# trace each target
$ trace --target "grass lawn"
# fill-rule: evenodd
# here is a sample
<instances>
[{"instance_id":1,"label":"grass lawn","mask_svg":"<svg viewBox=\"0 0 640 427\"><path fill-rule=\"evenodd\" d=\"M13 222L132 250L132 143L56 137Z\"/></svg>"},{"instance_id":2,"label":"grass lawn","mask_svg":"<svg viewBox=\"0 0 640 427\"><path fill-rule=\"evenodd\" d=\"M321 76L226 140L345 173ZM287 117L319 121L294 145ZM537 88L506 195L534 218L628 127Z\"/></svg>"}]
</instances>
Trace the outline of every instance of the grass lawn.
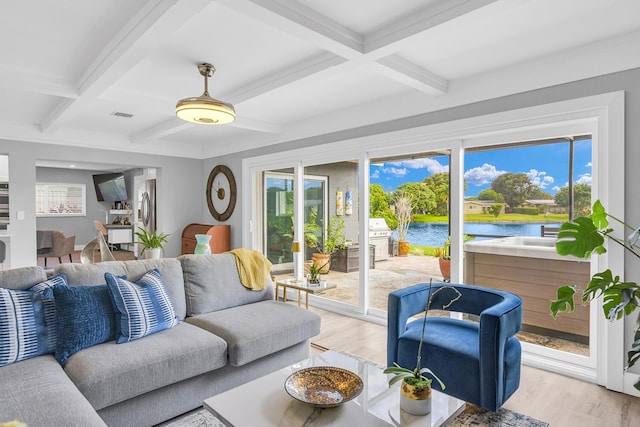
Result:
<instances>
[{"instance_id":1,"label":"grass lawn","mask_svg":"<svg viewBox=\"0 0 640 427\"><path fill-rule=\"evenodd\" d=\"M499 222L552 222L550 223L564 222L568 221L568 214L527 215L523 214L500 214L497 218L490 214L468 214L464 216L464 222L484 222L488 223ZM448 216L441 216L426 214L413 214L413 222L427 222L431 223L448 222Z\"/></svg>"}]
</instances>

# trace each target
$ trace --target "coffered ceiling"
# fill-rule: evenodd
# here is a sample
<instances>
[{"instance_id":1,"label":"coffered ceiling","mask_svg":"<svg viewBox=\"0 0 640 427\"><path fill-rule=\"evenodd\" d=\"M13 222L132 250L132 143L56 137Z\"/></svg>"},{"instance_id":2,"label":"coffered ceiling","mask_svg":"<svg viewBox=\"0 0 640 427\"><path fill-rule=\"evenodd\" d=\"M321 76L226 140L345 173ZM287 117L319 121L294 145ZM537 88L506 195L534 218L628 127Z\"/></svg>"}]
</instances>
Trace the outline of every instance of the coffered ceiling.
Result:
<instances>
[{"instance_id":1,"label":"coffered ceiling","mask_svg":"<svg viewBox=\"0 0 640 427\"><path fill-rule=\"evenodd\" d=\"M400 118L640 66L640 3L636 0L228 0L4 0L0 4L0 138L200 158L206 158ZM179 99L202 95L204 85L196 64L209 61L218 69L208 84L212 96L235 105L238 120L227 126L210 126L186 123L175 117L175 104Z\"/></svg>"}]
</instances>

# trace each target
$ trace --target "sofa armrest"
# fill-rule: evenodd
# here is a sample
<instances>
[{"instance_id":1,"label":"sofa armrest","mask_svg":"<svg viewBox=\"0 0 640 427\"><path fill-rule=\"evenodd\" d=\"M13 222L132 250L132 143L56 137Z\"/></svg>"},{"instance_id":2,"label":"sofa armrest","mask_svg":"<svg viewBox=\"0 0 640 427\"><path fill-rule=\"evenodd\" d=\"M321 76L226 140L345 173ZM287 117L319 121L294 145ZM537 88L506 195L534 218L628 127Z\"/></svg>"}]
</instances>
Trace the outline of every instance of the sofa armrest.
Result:
<instances>
[{"instance_id":1,"label":"sofa armrest","mask_svg":"<svg viewBox=\"0 0 640 427\"><path fill-rule=\"evenodd\" d=\"M392 366L397 359L398 343L399 336L406 330L406 325L409 318L423 311L425 307L428 295L429 288L429 284L422 283L391 292L388 297L388 321L387 344L387 366Z\"/></svg>"}]
</instances>

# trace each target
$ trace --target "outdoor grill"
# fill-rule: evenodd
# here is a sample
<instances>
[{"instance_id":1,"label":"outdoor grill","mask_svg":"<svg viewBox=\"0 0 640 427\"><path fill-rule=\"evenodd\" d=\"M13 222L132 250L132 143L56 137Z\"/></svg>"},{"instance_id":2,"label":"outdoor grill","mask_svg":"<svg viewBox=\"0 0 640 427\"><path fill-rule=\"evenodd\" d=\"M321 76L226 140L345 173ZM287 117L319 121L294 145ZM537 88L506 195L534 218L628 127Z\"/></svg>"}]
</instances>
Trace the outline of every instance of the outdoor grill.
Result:
<instances>
[{"instance_id":1,"label":"outdoor grill","mask_svg":"<svg viewBox=\"0 0 640 427\"><path fill-rule=\"evenodd\" d=\"M375 247L375 261L386 260L389 256L389 238L392 232L389 228L384 218L369 218L369 243Z\"/></svg>"}]
</instances>

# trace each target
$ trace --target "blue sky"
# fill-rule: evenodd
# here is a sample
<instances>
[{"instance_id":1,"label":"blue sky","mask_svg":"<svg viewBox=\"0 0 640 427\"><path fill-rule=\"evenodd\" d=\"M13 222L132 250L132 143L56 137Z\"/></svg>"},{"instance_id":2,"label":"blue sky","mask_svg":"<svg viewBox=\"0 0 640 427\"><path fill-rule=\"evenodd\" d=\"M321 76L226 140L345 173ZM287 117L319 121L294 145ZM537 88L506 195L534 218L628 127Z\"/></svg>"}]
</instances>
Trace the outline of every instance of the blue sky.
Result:
<instances>
[{"instance_id":1,"label":"blue sky","mask_svg":"<svg viewBox=\"0 0 640 427\"><path fill-rule=\"evenodd\" d=\"M476 196L481 191L490 187L492 180L504 172L526 173L532 182L539 186L544 191L554 195L559 188L568 184L568 165L569 147L568 143L550 144L466 153L464 161L467 186L466 196ZM385 191L394 191L402 182L420 182L431 174L449 171L448 156L446 156L371 164L370 169L370 182L380 184ZM575 141L574 152L574 183L582 183L591 184L591 140Z\"/></svg>"}]
</instances>

